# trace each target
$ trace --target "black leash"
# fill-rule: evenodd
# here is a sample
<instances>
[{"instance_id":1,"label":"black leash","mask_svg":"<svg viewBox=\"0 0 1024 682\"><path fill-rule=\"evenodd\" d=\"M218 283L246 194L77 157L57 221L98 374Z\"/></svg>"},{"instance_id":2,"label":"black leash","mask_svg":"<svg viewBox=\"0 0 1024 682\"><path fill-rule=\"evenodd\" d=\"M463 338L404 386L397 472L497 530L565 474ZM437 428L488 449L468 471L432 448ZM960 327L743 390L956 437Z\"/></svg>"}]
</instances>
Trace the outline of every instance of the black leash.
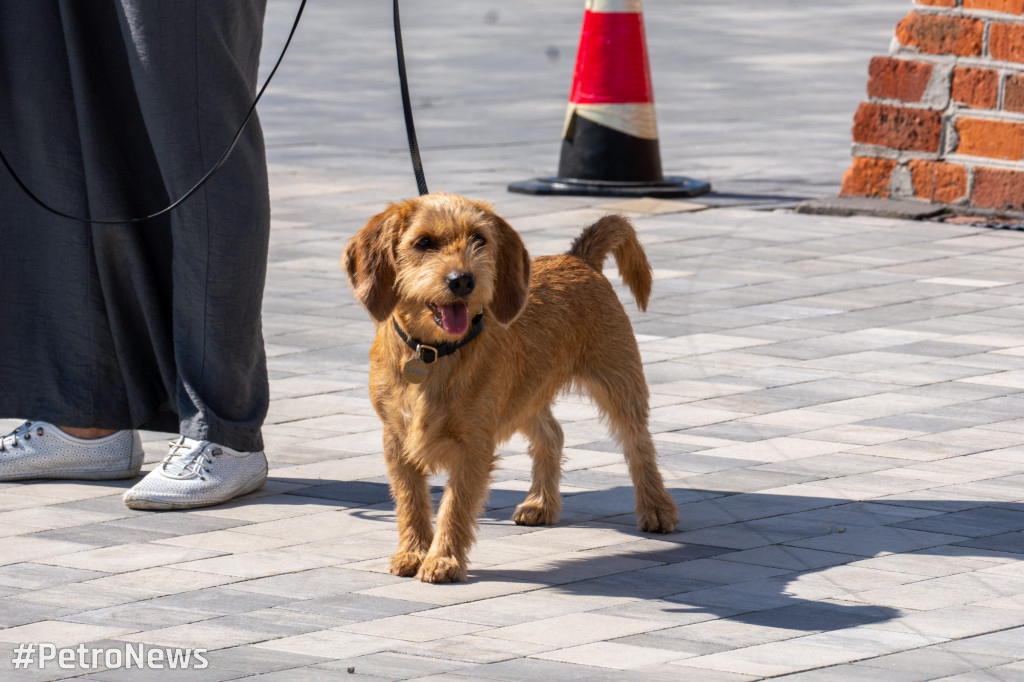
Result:
<instances>
[{"instance_id":1,"label":"black leash","mask_svg":"<svg viewBox=\"0 0 1024 682\"><path fill-rule=\"evenodd\" d=\"M224 165L240 139L245 127L255 112L257 105L277 71L288 49L299 24L307 0L301 0L292 26L284 46L274 66L254 100L231 142L214 166L190 189L178 199L162 210L143 217L112 219L85 218L68 214L50 206L36 195L17 174L4 154L0 149L0 160L16 183L36 204L52 214L78 222L98 224L126 224L141 223L163 215L177 208L194 194Z\"/></svg>"},{"instance_id":2,"label":"black leash","mask_svg":"<svg viewBox=\"0 0 1024 682\"><path fill-rule=\"evenodd\" d=\"M406 70L402 37L401 32L398 0L393 0L393 9L394 29L400 86L409 148L418 190L421 196L429 193L427 187L415 131Z\"/></svg>"}]
</instances>

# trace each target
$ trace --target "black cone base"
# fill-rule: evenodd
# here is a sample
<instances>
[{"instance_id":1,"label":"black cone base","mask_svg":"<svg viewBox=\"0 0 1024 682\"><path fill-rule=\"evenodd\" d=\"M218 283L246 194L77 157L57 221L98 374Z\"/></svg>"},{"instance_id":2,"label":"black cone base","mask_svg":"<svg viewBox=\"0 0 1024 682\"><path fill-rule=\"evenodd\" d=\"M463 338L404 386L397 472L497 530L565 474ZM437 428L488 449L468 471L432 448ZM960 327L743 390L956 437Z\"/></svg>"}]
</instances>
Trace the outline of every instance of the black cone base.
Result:
<instances>
[{"instance_id":1,"label":"black cone base","mask_svg":"<svg viewBox=\"0 0 1024 682\"><path fill-rule=\"evenodd\" d=\"M552 177L539 177L531 180L509 184L507 188L510 192L539 195L559 195L680 198L699 196L710 191L710 183L683 177L666 177L658 181L650 182L621 182Z\"/></svg>"},{"instance_id":2,"label":"black cone base","mask_svg":"<svg viewBox=\"0 0 1024 682\"><path fill-rule=\"evenodd\" d=\"M662 177L658 139L642 138L615 130L582 117L574 111L563 139L557 177L546 177L510 184L507 189L512 192L540 195L565 195L680 198L697 196L710 191L710 183L683 177Z\"/></svg>"}]
</instances>

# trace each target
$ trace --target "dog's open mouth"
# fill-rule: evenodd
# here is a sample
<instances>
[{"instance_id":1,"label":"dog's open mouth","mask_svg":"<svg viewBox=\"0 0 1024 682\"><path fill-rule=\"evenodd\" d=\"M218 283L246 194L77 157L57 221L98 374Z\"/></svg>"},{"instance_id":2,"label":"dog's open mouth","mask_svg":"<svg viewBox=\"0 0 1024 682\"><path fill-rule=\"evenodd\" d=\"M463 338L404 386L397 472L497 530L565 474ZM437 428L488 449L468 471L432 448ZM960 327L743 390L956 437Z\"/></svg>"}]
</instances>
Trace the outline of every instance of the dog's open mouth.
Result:
<instances>
[{"instance_id":1,"label":"dog's open mouth","mask_svg":"<svg viewBox=\"0 0 1024 682\"><path fill-rule=\"evenodd\" d=\"M466 333L469 327L469 322L468 309L465 303L461 302L454 302L456 303L445 305L441 305L430 303L426 304L433 314L435 324L447 333L456 336L460 336Z\"/></svg>"}]
</instances>

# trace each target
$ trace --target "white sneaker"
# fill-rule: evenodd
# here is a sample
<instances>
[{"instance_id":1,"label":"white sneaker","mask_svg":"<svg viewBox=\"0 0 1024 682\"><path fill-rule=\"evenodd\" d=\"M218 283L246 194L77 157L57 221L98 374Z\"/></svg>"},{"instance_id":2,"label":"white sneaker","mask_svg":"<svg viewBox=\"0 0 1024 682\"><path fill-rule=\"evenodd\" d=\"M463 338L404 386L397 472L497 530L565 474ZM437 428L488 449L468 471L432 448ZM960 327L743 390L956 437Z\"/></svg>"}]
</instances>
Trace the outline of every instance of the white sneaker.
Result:
<instances>
[{"instance_id":1,"label":"white sneaker","mask_svg":"<svg viewBox=\"0 0 1024 682\"><path fill-rule=\"evenodd\" d=\"M143 461L143 451L138 431L123 430L100 439L82 439L71 436L50 423L30 420L0 439L0 481L14 481L32 479L76 479L99 480L132 478L138 475Z\"/></svg>"},{"instance_id":2,"label":"white sneaker","mask_svg":"<svg viewBox=\"0 0 1024 682\"><path fill-rule=\"evenodd\" d=\"M264 452L241 452L207 441L198 441L184 437L170 443L170 453L158 466L124 494L123 501L130 508L148 510L183 509L215 505L254 491L265 483L268 467Z\"/></svg>"}]
</instances>

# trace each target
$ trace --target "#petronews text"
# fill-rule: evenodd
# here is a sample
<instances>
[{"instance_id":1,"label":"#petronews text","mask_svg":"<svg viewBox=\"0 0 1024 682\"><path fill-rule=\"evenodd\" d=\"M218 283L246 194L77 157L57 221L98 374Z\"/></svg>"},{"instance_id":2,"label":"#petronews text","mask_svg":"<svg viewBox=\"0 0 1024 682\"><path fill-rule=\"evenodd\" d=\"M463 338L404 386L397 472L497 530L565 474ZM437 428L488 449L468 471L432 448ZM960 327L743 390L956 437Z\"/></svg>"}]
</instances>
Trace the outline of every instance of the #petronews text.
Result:
<instances>
[{"instance_id":1,"label":"#petronews text","mask_svg":"<svg viewBox=\"0 0 1024 682\"><path fill-rule=\"evenodd\" d=\"M60 648L50 643L33 644L22 643L14 649L13 666L17 669L25 669L36 664L41 671L49 665L62 669L82 669L86 670L131 668L148 669L182 669L186 668L205 669L209 664L204 655L208 649L193 649L148 647L144 644L125 644L123 648L88 648L83 643L73 648Z\"/></svg>"}]
</instances>

